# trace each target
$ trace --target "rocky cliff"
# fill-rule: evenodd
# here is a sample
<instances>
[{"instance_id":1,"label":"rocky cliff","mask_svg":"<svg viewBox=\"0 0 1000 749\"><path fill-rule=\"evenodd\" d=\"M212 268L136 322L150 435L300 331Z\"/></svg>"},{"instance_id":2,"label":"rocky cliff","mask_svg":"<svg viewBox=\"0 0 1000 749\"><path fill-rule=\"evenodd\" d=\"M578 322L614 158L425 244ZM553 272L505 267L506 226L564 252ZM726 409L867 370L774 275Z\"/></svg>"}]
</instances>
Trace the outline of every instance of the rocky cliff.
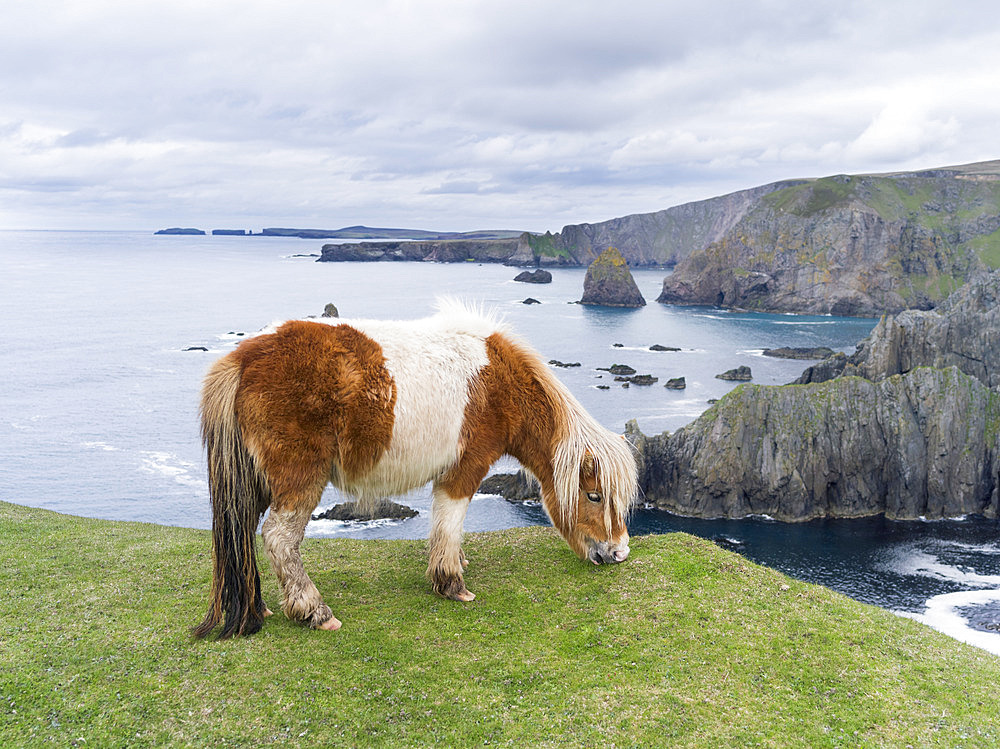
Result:
<instances>
[{"instance_id":1,"label":"rocky cliff","mask_svg":"<svg viewBox=\"0 0 1000 749\"><path fill-rule=\"evenodd\" d=\"M997 518L1000 487L1000 303L1000 270L973 279L932 311L907 310L896 316L885 316L850 358L840 352L805 370L797 382L787 386L744 386L730 392L696 421L674 433L647 438L630 422L629 431L640 458L642 487L647 500L679 514L712 517L766 514L786 521L825 516L847 517L882 513L893 518L950 517L971 513Z\"/></svg>"},{"instance_id":2,"label":"rocky cliff","mask_svg":"<svg viewBox=\"0 0 1000 749\"><path fill-rule=\"evenodd\" d=\"M665 279L659 302L705 304L747 309L854 315L875 315L910 308L931 309L976 273L1000 266L1000 160L930 171L882 175L838 176L806 181L767 192L716 241L681 261L673 274Z\"/></svg>"},{"instance_id":3,"label":"rocky cliff","mask_svg":"<svg viewBox=\"0 0 1000 749\"><path fill-rule=\"evenodd\" d=\"M874 383L859 377L843 377L819 384L778 386L743 385L730 393L691 424L675 432L647 438L630 421L629 432L641 458L641 485L646 501L681 515L737 518L756 513L794 522L819 517L854 517L879 514L892 518L945 518L972 513L997 517L1000 476L1000 395L953 366L946 369L921 368Z\"/></svg>"},{"instance_id":4,"label":"rocky cliff","mask_svg":"<svg viewBox=\"0 0 1000 749\"><path fill-rule=\"evenodd\" d=\"M700 250L721 239L765 196L777 190L799 184L801 180L772 183L701 201L692 202L652 213L634 214L597 223L564 226L560 233L549 236L553 251L573 257L579 264L587 265L610 246L618 248L632 267L673 266L696 250Z\"/></svg>"},{"instance_id":5,"label":"rocky cliff","mask_svg":"<svg viewBox=\"0 0 1000 749\"><path fill-rule=\"evenodd\" d=\"M551 234L537 235L525 232L516 238L482 239L465 239L404 241L386 241L332 244L323 245L319 262L365 261L493 262L519 266L577 266L581 264L574 256L556 247L553 243Z\"/></svg>"},{"instance_id":6,"label":"rocky cliff","mask_svg":"<svg viewBox=\"0 0 1000 749\"><path fill-rule=\"evenodd\" d=\"M899 373L906 373L919 366L945 367L954 366L992 388L1000 388L1000 270L970 281L933 311L906 310L897 315L883 318L846 364L845 374L856 374L875 380Z\"/></svg>"}]
</instances>

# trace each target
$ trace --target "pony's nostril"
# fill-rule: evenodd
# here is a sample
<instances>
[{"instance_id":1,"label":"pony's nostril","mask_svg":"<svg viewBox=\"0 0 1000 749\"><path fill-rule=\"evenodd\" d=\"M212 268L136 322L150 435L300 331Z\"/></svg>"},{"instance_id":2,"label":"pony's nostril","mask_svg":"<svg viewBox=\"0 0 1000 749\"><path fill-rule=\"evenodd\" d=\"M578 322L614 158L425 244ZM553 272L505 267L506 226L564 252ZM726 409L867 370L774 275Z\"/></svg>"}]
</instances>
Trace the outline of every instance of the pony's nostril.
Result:
<instances>
[{"instance_id":1,"label":"pony's nostril","mask_svg":"<svg viewBox=\"0 0 1000 749\"><path fill-rule=\"evenodd\" d=\"M615 562L622 562L628 557L629 553L629 548L619 549L614 551L613 556Z\"/></svg>"}]
</instances>

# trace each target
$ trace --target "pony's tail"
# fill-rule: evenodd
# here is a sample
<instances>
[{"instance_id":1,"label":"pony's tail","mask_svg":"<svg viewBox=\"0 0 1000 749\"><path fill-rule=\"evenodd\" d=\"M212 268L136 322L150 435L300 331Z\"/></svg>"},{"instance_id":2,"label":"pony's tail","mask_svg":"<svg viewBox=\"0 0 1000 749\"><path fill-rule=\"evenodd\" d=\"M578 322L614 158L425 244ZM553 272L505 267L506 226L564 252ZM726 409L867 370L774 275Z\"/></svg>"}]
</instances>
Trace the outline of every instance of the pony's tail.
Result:
<instances>
[{"instance_id":1,"label":"pony's tail","mask_svg":"<svg viewBox=\"0 0 1000 749\"><path fill-rule=\"evenodd\" d=\"M241 366L233 357L225 357L213 365L205 379L201 403L202 438L207 454L208 474L213 516L213 577L210 608L203 621L191 631L196 638L204 638L222 621L219 639L253 634L261 628L265 610L262 598L255 543L257 526L271 499L267 485L245 443L236 418L235 401L240 382Z\"/></svg>"}]
</instances>

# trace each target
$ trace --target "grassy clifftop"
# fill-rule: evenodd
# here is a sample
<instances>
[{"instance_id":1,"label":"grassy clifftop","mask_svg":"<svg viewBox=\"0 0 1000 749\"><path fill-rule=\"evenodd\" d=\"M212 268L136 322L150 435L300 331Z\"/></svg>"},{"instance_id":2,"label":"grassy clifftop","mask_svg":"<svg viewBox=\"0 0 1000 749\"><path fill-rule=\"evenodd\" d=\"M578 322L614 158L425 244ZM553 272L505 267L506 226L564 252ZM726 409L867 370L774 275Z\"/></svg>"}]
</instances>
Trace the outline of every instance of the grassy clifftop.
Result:
<instances>
[{"instance_id":1,"label":"grassy clifftop","mask_svg":"<svg viewBox=\"0 0 1000 749\"><path fill-rule=\"evenodd\" d=\"M468 536L468 581L479 597L467 606L436 598L427 591L424 542L313 540L302 545L307 566L345 627L337 633L310 632L275 615L255 637L240 641L193 642L186 629L203 614L209 580L209 534L203 531L81 519L0 502L0 746L86 745L499 745L704 746L987 746L1000 742L995 696L1000 660L905 619L780 575L706 542L682 534L634 539L632 558L621 566L599 568L577 561L551 529L532 528ZM264 566L265 597L275 607L277 585Z\"/></svg>"}]
</instances>

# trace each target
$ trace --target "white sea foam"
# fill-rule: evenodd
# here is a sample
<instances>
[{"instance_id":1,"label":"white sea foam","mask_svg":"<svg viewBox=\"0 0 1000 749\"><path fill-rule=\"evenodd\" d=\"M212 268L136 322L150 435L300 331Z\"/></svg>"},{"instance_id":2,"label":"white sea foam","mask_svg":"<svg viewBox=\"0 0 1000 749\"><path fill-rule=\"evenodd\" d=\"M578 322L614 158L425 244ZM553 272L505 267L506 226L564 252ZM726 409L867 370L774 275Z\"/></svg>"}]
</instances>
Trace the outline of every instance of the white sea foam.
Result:
<instances>
[{"instance_id":1,"label":"white sea foam","mask_svg":"<svg viewBox=\"0 0 1000 749\"><path fill-rule=\"evenodd\" d=\"M179 484L200 489L207 491L207 482L193 474L194 464L183 460L169 452L153 451L141 451L140 456L140 470L149 473L162 476L171 479Z\"/></svg>"},{"instance_id":2,"label":"white sea foam","mask_svg":"<svg viewBox=\"0 0 1000 749\"><path fill-rule=\"evenodd\" d=\"M935 596L926 601L926 611L922 614L912 614L904 612L896 612L903 616L917 620L957 640L976 646L1000 656L1000 633L978 631L970 627L966 619L958 613L958 609L971 606L1000 601L1000 590L988 590L962 591Z\"/></svg>"},{"instance_id":3,"label":"white sea foam","mask_svg":"<svg viewBox=\"0 0 1000 749\"><path fill-rule=\"evenodd\" d=\"M995 586L1000 586L1000 575L984 575L968 568L963 568L941 562L936 556L916 549L910 549L896 554L883 566L887 569L902 575L928 577L953 582L972 587Z\"/></svg>"},{"instance_id":4,"label":"white sea foam","mask_svg":"<svg viewBox=\"0 0 1000 749\"><path fill-rule=\"evenodd\" d=\"M345 521L324 519L310 520L306 529L306 536L327 536L352 533L361 529L369 529L397 525L406 521L399 519L381 518L367 521Z\"/></svg>"}]
</instances>

